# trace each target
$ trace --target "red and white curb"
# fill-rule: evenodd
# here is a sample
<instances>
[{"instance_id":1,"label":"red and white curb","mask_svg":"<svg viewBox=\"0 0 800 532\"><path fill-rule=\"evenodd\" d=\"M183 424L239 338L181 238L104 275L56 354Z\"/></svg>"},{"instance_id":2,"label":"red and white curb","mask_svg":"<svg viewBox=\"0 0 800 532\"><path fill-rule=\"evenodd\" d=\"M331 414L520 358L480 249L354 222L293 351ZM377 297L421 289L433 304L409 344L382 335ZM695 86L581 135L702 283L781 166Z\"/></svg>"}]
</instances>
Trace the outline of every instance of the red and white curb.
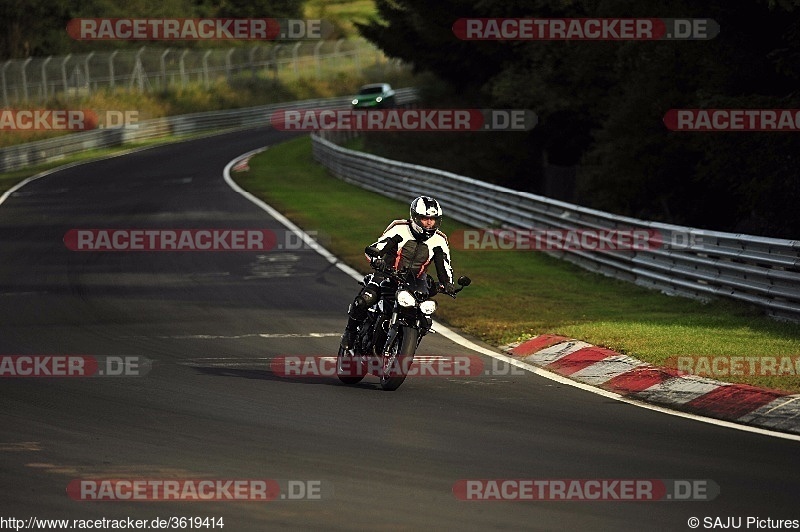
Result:
<instances>
[{"instance_id":1,"label":"red and white curb","mask_svg":"<svg viewBox=\"0 0 800 532\"><path fill-rule=\"evenodd\" d=\"M580 341L553 335L541 335L521 343L503 346L508 355L527 363L583 383L632 399L702 416L800 435L800 395L741 384L728 383L681 373L675 369L655 366L625 355Z\"/></svg>"},{"instance_id":2,"label":"red and white curb","mask_svg":"<svg viewBox=\"0 0 800 532\"><path fill-rule=\"evenodd\" d=\"M264 147L259 149L252 151L236 159L235 162L229 171L237 172L250 171L249 161L256 155L265 151L269 147Z\"/></svg>"}]
</instances>

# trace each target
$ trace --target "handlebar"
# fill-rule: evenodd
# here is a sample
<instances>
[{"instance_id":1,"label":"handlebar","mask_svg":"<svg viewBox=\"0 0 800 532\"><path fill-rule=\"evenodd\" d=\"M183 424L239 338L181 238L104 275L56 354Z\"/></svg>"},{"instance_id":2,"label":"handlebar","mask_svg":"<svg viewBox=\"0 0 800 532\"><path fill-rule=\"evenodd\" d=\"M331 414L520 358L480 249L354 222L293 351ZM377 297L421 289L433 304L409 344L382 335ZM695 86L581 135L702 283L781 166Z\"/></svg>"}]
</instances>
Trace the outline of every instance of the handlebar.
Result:
<instances>
[{"instance_id":1,"label":"handlebar","mask_svg":"<svg viewBox=\"0 0 800 532\"><path fill-rule=\"evenodd\" d=\"M385 275L398 283L405 282L405 278L409 273L408 269L396 270L391 267L385 267L381 268L371 265L372 269L380 273ZM435 292L433 295L441 293L456 299L456 295L472 282L468 278L463 276L458 279L459 288L455 289L452 293L447 292L441 289L442 287L440 283L434 283ZM377 251L380 253L376 248L368 247L364 249L368 256L367 250Z\"/></svg>"},{"instance_id":2,"label":"handlebar","mask_svg":"<svg viewBox=\"0 0 800 532\"><path fill-rule=\"evenodd\" d=\"M452 293L444 292L440 292L445 294L448 295L454 299L456 299L456 295L466 287L462 286L457 289Z\"/></svg>"}]
</instances>

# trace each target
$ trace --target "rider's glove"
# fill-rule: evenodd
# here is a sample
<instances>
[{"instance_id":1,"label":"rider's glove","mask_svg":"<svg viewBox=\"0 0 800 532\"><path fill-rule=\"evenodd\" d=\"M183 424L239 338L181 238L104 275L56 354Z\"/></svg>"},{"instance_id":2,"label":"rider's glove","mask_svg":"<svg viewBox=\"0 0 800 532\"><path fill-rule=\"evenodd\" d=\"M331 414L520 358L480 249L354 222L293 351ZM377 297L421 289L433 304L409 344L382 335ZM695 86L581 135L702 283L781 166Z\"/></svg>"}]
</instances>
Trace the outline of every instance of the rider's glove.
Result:
<instances>
[{"instance_id":1,"label":"rider's glove","mask_svg":"<svg viewBox=\"0 0 800 532\"><path fill-rule=\"evenodd\" d=\"M453 283L446 283L440 284L440 291L447 294L452 295L455 293L456 287Z\"/></svg>"}]
</instances>

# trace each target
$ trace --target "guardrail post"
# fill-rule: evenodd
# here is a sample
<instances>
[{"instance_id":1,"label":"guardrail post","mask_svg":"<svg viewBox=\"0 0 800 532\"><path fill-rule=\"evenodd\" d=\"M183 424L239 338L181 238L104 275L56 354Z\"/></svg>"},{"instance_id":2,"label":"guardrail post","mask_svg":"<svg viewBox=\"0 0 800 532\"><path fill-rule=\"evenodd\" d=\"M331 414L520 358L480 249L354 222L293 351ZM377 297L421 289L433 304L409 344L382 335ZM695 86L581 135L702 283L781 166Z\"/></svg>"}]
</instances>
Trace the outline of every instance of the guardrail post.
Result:
<instances>
[{"instance_id":1,"label":"guardrail post","mask_svg":"<svg viewBox=\"0 0 800 532\"><path fill-rule=\"evenodd\" d=\"M208 58L213 51L209 50L205 52L202 58L203 72L204 82L205 88L209 89L210 83L208 64Z\"/></svg>"},{"instance_id":2,"label":"guardrail post","mask_svg":"<svg viewBox=\"0 0 800 532\"><path fill-rule=\"evenodd\" d=\"M41 82L42 90L42 102L46 101L48 96L47 77L46 68L47 64L52 60L52 56L48 56L43 62L41 66L41 70L42 78Z\"/></svg>"},{"instance_id":3,"label":"guardrail post","mask_svg":"<svg viewBox=\"0 0 800 532\"><path fill-rule=\"evenodd\" d=\"M61 63L61 73L62 77L63 89L65 95L68 95L68 80L66 72L66 65L70 58L72 54L67 54L69 55L65 56Z\"/></svg>"},{"instance_id":4,"label":"guardrail post","mask_svg":"<svg viewBox=\"0 0 800 532\"><path fill-rule=\"evenodd\" d=\"M185 57L188 53L189 49L184 49L181 54L179 58L179 67L181 79L181 85L184 89L187 82L186 78L185 61Z\"/></svg>"},{"instance_id":5,"label":"guardrail post","mask_svg":"<svg viewBox=\"0 0 800 532\"><path fill-rule=\"evenodd\" d=\"M167 47L160 55L160 62L161 76L163 87L159 87L163 90L166 89L168 85L166 69L166 57L172 49Z\"/></svg>"},{"instance_id":6,"label":"guardrail post","mask_svg":"<svg viewBox=\"0 0 800 532\"><path fill-rule=\"evenodd\" d=\"M300 41L292 48L293 68L293 72L294 70L295 77L299 77L298 64L298 52L299 48L302 44L302 41Z\"/></svg>"},{"instance_id":7,"label":"guardrail post","mask_svg":"<svg viewBox=\"0 0 800 532\"><path fill-rule=\"evenodd\" d=\"M91 81L89 63L90 59L95 55L95 52L90 52L87 56L84 61L84 67L88 94L91 94Z\"/></svg>"},{"instance_id":8,"label":"guardrail post","mask_svg":"<svg viewBox=\"0 0 800 532\"><path fill-rule=\"evenodd\" d=\"M2 86L4 102L4 107L8 108L9 104L7 86L6 69L12 64L12 60L8 59L4 64L0 72L1 77L2 75Z\"/></svg>"},{"instance_id":9,"label":"guardrail post","mask_svg":"<svg viewBox=\"0 0 800 532\"><path fill-rule=\"evenodd\" d=\"M276 44L271 50L271 67L273 70L273 80L277 80L278 70L277 53L282 46L281 44Z\"/></svg>"},{"instance_id":10,"label":"guardrail post","mask_svg":"<svg viewBox=\"0 0 800 532\"><path fill-rule=\"evenodd\" d=\"M26 69L28 64L32 61L32 57L28 57L21 65L21 72L23 91L23 101L28 103L28 97L27 76Z\"/></svg>"},{"instance_id":11,"label":"guardrail post","mask_svg":"<svg viewBox=\"0 0 800 532\"><path fill-rule=\"evenodd\" d=\"M315 64L316 74L316 79L321 79L321 67L319 55L319 51L324 42L323 40L320 40L315 47L313 52Z\"/></svg>"},{"instance_id":12,"label":"guardrail post","mask_svg":"<svg viewBox=\"0 0 800 532\"><path fill-rule=\"evenodd\" d=\"M144 90L144 78L146 75L143 66L141 62L141 57L146 47L142 46L137 52L135 58L134 67L129 85L129 91L133 86L135 80L138 86L138 91L143 94Z\"/></svg>"},{"instance_id":13,"label":"guardrail post","mask_svg":"<svg viewBox=\"0 0 800 532\"><path fill-rule=\"evenodd\" d=\"M339 63L339 56L341 45L346 41L342 38L341 38L337 40L337 41L334 48L333 57L334 67L338 69Z\"/></svg>"},{"instance_id":14,"label":"guardrail post","mask_svg":"<svg viewBox=\"0 0 800 532\"><path fill-rule=\"evenodd\" d=\"M115 86L114 57L119 53L119 50L115 50L109 57L109 67L110 87L113 89Z\"/></svg>"},{"instance_id":15,"label":"guardrail post","mask_svg":"<svg viewBox=\"0 0 800 532\"><path fill-rule=\"evenodd\" d=\"M225 58L226 80L230 82L232 75L232 64L231 57L235 50L234 48L230 48L227 52Z\"/></svg>"},{"instance_id":16,"label":"guardrail post","mask_svg":"<svg viewBox=\"0 0 800 532\"><path fill-rule=\"evenodd\" d=\"M256 44L250 49L248 58L249 60L249 65L251 69L251 75L254 79L256 77L255 54L260 47L260 45Z\"/></svg>"}]
</instances>

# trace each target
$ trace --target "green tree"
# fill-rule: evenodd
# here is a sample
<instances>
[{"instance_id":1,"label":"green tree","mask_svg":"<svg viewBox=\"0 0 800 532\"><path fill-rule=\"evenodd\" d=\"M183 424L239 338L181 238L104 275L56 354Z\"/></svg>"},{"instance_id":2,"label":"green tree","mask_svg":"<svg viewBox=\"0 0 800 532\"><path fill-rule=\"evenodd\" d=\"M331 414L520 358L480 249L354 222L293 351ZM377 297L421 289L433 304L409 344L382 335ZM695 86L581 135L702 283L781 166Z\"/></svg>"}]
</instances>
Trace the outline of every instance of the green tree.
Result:
<instances>
[{"instance_id":1,"label":"green tree","mask_svg":"<svg viewBox=\"0 0 800 532\"><path fill-rule=\"evenodd\" d=\"M302 15L303 0L220 0L216 8L216 16L220 17L241 18L251 17L256 18L266 17L275 18L300 18Z\"/></svg>"},{"instance_id":2,"label":"green tree","mask_svg":"<svg viewBox=\"0 0 800 532\"><path fill-rule=\"evenodd\" d=\"M7 58L16 58L53 53L53 50L62 47L67 40L64 29L69 18L69 0L4 0L0 5L0 23L4 29L0 37L0 57Z\"/></svg>"},{"instance_id":3,"label":"green tree","mask_svg":"<svg viewBox=\"0 0 800 532\"><path fill-rule=\"evenodd\" d=\"M375 21L361 28L361 32L390 55L412 62L418 71L430 71L453 87L452 102L467 101L489 107L521 107L535 110L541 119L526 145L547 154L546 160L559 165L581 164L577 198L585 204L625 214L725 230L747 227L754 232L796 237L800 231L800 214L789 208L800 190L795 164L800 134L741 134L677 133L668 131L661 120L668 109L718 106L783 108L797 105L796 88L800 73L800 11L797 0L673 0L668 5L659 0L451 0L433 7L419 0L378 0L381 22ZM623 17L714 18L722 27L719 37L706 41L616 42L461 42L452 35L451 25L459 17ZM488 140L473 156L490 159L508 175L514 176L512 186L523 189L539 187L530 165L537 158L529 152L507 153L508 140ZM427 157L422 143L417 153L420 162Z\"/></svg>"}]
</instances>

